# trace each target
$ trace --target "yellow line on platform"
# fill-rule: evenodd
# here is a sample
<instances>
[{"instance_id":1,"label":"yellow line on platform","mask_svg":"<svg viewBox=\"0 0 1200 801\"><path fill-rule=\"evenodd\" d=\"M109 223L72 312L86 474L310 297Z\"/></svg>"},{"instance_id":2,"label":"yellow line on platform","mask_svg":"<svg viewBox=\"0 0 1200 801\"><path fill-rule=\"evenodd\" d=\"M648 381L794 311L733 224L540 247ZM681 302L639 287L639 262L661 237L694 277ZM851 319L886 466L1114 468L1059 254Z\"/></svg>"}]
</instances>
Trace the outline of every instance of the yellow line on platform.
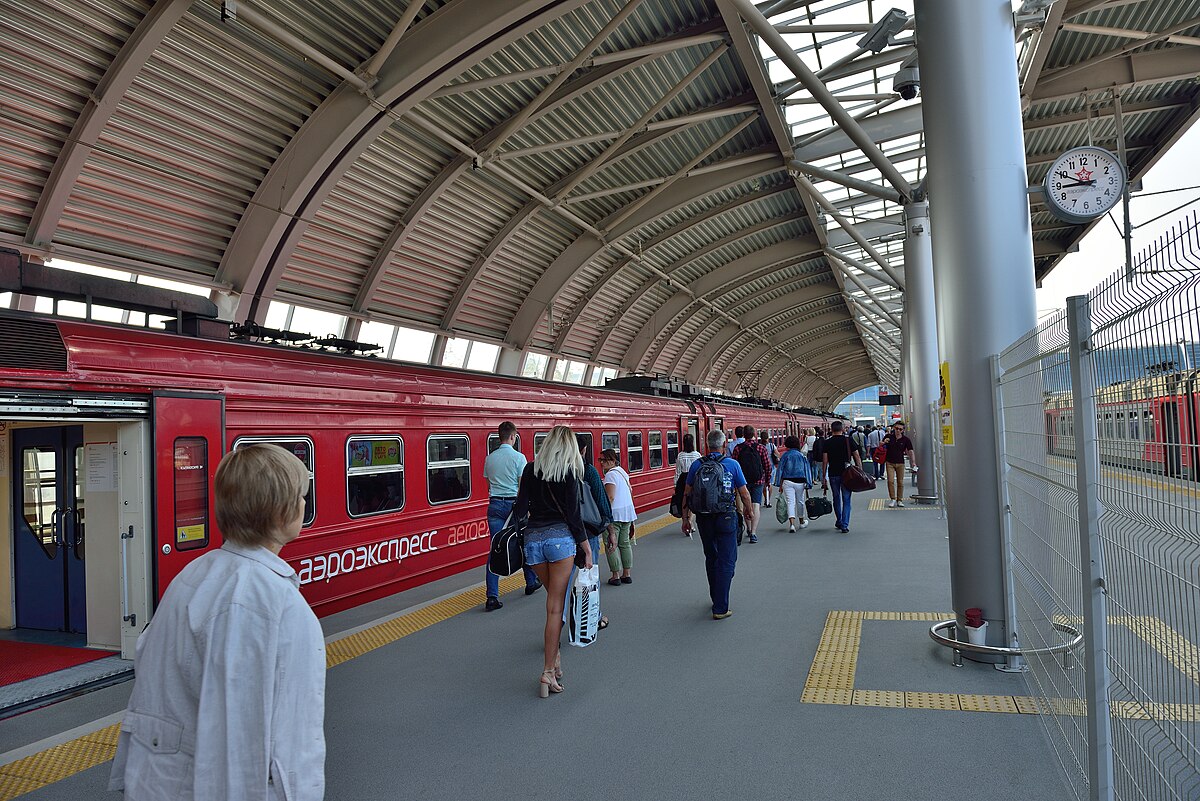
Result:
<instances>
[{"instance_id":1,"label":"yellow line on platform","mask_svg":"<svg viewBox=\"0 0 1200 801\"><path fill-rule=\"evenodd\" d=\"M855 677L862 634L862 621L937 621L954 618L953 612L830 611L800 698L800 702L812 704L1019 714L1048 714L1086 717L1086 704L1080 699L1042 698L1023 696L985 695L869 689L855 688ZM1196 682L1199 659L1196 647L1160 620L1153 617L1111 619L1127 625L1167 658L1177 669ZM1112 717L1127 719L1194 722L1200 720L1200 705L1117 701L1112 704Z\"/></svg>"},{"instance_id":2,"label":"yellow line on platform","mask_svg":"<svg viewBox=\"0 0 1200 801\"><path fill-rule=\"evenodd\" d=\"M9 801L111 760L115 754L120 724L115 724L0 767L0 801ZM483 587L472 588L411 612L403 613L368 628L329 642L326 646L327 668L332 668L476 607L486 601ZM636 538L641 539L675 522L675 518L666 515L636 526ZM502 595L524 587L524 580L520 571L501 580L500 588Z\"/></svg>"}]
</instances>

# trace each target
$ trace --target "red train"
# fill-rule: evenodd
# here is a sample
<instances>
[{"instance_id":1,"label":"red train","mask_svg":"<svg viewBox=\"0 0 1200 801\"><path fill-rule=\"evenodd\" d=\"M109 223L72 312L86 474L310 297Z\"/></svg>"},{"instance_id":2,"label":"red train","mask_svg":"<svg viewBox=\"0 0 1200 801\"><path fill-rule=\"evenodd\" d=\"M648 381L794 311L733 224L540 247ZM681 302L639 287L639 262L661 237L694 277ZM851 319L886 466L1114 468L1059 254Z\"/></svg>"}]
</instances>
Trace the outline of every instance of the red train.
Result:
<instances>
[{"instance_id":1,"label":"red train","mask_svg":"<svg viewBox=\"0 0 1200 801\"><path fill-rule=\"evenodd\" d=\"M1097 390L1096 426L1100 459L1103 463L1168 477L1200 481L1200 370L1175 370L1172 364L1171 369L1159 370L1156 374L1133 380L1115 383ZM1075 449L1073 400L1069 393L1048 395L1045 404L1045 423L1047 452L1053 455L1073 458Z\"/></svg>"},{"instance_id":2,"label":"red train","mask_svg":"<svg viewBox=\"0 0 1200 801\"><path fill-rule=\"evenodd\" d=\"M0 316L6 354L0 355L0 423L9 448L7 493L13 509L4 554L13 554L14 566L0 565L0 577L14 576L11 607L0 610L0 625L87 632L90 644L129 649L158 597L184 565L221 542L212 511L212 477L221 454L244 443L266 441L284 445L308 465L313 477L302 535L281 554L300 574L303 593L319 614L328 614L482 564L487 542L487 487L481 471L501 420L513 419L521 433L520 448L531 459L550 426L563 422L591 438L593 450L615 446L631 476L639 510L667 503L682 435L749 423L778 441L801 428L826 423L825 417L753 405L566 385L387 362L298 348L198 337L60 319Z\"/></svg>"}]
</instances>

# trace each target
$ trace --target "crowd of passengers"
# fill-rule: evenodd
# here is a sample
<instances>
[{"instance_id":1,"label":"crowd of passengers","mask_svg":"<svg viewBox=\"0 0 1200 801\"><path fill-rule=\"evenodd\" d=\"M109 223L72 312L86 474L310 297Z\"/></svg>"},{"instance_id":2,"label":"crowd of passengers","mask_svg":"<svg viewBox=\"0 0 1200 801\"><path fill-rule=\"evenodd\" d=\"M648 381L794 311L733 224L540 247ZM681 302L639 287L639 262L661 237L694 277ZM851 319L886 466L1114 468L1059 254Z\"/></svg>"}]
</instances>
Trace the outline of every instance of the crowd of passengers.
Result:
<instances>
[{"instance_id":1,"label":"crowd of passengers","mask_svg":"<svg viewBox=\"0 0 1200 801\"><path fill-rule=\"evenodd\" d=\"M324 797L324 687L326 667L324 638L316 617L300 593L298 576L278 552L301 533L309 484L307 467L280 446L262 443L233 450L221 460L214 479L216 520L225 538L222 547L193 561L171 582L155 614L137 644L134 687L121 726L109 789L124 791L126 799L273 798L318 801ZM847 430L836 420L827 432L810 428L803 438L788 435L777 449L751 426L707 432L702 454L689 433L675 465L683 534L697 532L703 544L714 621L730 618L729 595L741 529L757 544L761 508L785 503L790 533L809 525L805 499L819 482L824 493L832 489L836 529L848 534L852 498L841 477L850 464L862 469L864 452L889 474L890 505L903 505L904 458L914 456L902 423L889 430ZM524 521L525 594L546 588L543 668L537 683L540 697L563 691L560 643L569 584L575 566L591 569L603 543L613 587L630 584L636 517L631 484L615 450L605 449L598 456L599 470L587 461L588 443L564 425L554 427L531 463L515 448L517 428L507 421L498 428L500 445L485 461L484 473L489 485L488 525L494 535L512 519ZM487 571L485 610L501 609L498 576ZM581 493L591 494L601 521L589 530L580 511Z\"/></svg>"}]
</instances>

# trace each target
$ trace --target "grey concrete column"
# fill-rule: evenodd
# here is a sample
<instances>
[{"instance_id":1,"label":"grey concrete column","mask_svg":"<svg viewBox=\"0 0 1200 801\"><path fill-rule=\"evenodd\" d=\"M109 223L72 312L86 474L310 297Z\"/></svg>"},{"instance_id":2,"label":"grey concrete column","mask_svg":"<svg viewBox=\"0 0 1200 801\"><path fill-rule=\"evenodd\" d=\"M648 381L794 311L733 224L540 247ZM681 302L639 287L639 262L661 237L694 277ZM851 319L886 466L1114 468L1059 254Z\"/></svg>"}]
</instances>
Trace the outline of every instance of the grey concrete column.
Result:
<instances>
[{"instance_id":1,"label":"grey concrete column","mask_svg":"<svg viewBox=\"0 0 1200 801\"><path fill-rule=\"evenodd\" d=\"M927 502L935 502L937 497L933 466L934 436L940 436L940 430L932 432L929 420L929 405L938 401L939 367L932 244L928 202L920 199L905 206L905 222L906 236L904 249L906 289L905 296L905 321L907 326L904 350L908 365L907 376L911 383L905 390L906 396L911 398L907 423L919 467L917 497Z\"/></svg>"},{"instance_id":2,"label":"grey concrete column","mask_svg":"<svg viewBox=\"0 0 1200 801\"><path fill-rule=\"evenodd\" d=\"M501 347L496 369L496 373L500 375L513 376L519 376L522 367L523 351L505 347Z\"/></svg>"},{"instance_id":3,"label":"grey concrete column","mask_svg":"<svg viewBox=\"0 0 1200 801\"><path fill-rule=\"evenodd\" d=\"M997 474L996 422L992 407L989 360L1036 324L1032 244L1011 0L915 0L916 32L921 74L931 216L938 229L933 244L939 351L949 364L954 445L945 447L952 600L961 625L965 608L980 607L989 623L987 644L1005 645L1004 564Z\"/></svg>"}]
</instances>

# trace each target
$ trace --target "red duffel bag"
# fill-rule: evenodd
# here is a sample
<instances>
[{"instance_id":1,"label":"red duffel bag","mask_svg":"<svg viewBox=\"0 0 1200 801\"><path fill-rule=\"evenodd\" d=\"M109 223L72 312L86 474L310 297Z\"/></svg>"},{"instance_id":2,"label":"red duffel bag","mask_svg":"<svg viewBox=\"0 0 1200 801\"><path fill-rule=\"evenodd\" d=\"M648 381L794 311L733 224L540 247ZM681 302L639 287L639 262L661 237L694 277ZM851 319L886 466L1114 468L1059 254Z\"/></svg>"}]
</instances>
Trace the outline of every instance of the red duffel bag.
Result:
<instances>
[{"instance_id":1,"label":"red duffel bag","mask_svg":"<svg viewBox=\"0 0 1200 801\"><path fill-rule=\"evenodd\" d=\"M875 489L876 485L875 479L867 475L862 469L852 463L846 467L842 475L842 486L848 489L852 492L861 492Z\"/></svg>"}]
</instances>

